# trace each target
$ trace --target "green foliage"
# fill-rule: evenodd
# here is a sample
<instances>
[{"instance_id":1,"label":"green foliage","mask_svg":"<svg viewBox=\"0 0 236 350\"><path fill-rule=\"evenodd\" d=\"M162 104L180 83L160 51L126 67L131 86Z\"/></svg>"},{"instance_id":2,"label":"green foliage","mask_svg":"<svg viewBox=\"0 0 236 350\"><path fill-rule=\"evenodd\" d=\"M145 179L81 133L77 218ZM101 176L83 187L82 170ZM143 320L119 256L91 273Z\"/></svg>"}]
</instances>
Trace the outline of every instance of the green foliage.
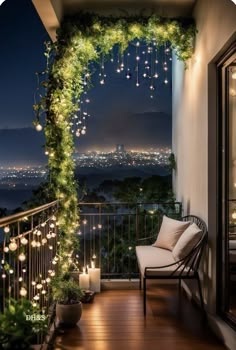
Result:
<instances>
[{"instance_id":1,"label":"green foliage","mask_svg":"<svg viewBox=\"0 0 236 350\"><path fill-rule=\"evenodd\" d=\"M176 162L174 153L171 153L168 160L169 160L169 164L168 166L169 170L176 170Z\"/></svg>"},{"instance_id":2,"label":"green foliage","mask_svg":"<svg viewBox=\"0 0 236 350\"><path fill-rule=\"evenodd\" d=\"M38 308L32 306L31 302L23 298L17 301L12 299L9 301L8 305L4 311L4 313L0 314L0 339L1 349L6 349L10 350L15 349L23 350L23 349L27 350L31 349L31 344L35 342L36 344L36 338L37 334L46 333L47 329L47 318L45 315L41 315ZM27 316L30 316L30 319L27 319ZM36 318L40 316L39 320ZM34 318L33 316L37 316Z\"/></svg>"},{"instance_id":3,"label":"green foliage","mask_svg":"<svg viewBox=\"0 0 236 350\"><path fill-rule=\"evenodd\" d=\"M60 304L68 305L69 304L74 304L80 302L84 294L76 282L70 278L70 276L64 274L63 276L54 278L52 282L51 283L52 293L54 300L58 302Z\"/></svg>"},{"instance_id":4,"label":"green foliage","mask_svg":"<svg viewBox=\"0 0 236 350\"><path fill-rule=\"evenodd\" d=\"M83 78L85 72L89 73L89 62L98 61L101 56L105 57L111 54L114 45L119 45L121 53L127 48L130 42L137 39L149 42L155 39L159 47L168 41L179 59L185 62L192 56L194 38L196 33L196 29L193 23L189 23L179 20L166 19L155 16L145 17L141 16L131 17L103 17L95 15L81 13L75 17L65 19L58 33L58 41L53 45L47 43L45 55L47 62L46 70L36 77L43 80L37 90L40 101L33 106L36 116L35 124L46 115L46 121L44 129L46 140L45 148L49 155L48 161L49 173L48 191L54 199L60 199L59 226L61 230L61 250L60 254L63 258L62 269L66 269L66 258L73 248L75 240L74 234L78 226L77 193L77 186L74 175L75 165L72 156L74 149L73 135L70 131L71 118L79 107L78 102L84 89ZM40 93L42 88L46 89L45 96Z\"/></svg>"}]
</instances>

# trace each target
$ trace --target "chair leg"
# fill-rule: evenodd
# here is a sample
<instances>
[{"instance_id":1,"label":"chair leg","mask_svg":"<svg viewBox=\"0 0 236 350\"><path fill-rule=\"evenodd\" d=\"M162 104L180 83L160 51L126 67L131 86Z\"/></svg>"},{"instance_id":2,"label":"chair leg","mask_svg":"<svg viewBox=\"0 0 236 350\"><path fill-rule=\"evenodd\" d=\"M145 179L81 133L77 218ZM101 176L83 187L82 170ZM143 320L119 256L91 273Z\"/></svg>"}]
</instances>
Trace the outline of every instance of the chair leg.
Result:
<instances>
[{"instance_id":1,"label":"chair leg","mask_svg":"<svg viewBox=\"0 0 236 350\"><path fill-rule=\"evenodd\" d=\"M200 279L199 276L200 275L197 275L197 279L199 292L200 299L202 311L204 312L204 304L202 292Z\"/></svg>"},{"instance_id":2,"label":"chair leg","mask_svg":"<svg viewBox=\"0 0 236 350\"><path fill-rule=\"evenodd\" d=\"M144 276L143 281L143 306L144 316L146 316L146 279Z\"/></svg>"}]
</instances>

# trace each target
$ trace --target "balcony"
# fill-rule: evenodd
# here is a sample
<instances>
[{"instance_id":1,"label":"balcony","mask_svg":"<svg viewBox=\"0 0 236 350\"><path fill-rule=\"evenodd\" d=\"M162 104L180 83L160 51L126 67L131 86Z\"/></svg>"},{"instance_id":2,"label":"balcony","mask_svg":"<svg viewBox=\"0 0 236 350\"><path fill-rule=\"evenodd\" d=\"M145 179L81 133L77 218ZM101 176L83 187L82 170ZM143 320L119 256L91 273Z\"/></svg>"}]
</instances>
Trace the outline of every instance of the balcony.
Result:
<instances>
[{"instance_id":1,"label":"balcony","mask_svg":"<svg viewBox=\"0 0 236 350\"><path fill-rule=\"evenodd\" d=\"M201 346L205 349L224 349L203 322L201 311L188 300L182 292L177 290L176 286L159 284L149 281L152 286L148 291L147 317L143 318L142 305L142 292L138 290L138 271L134 249L137 239L146 237L150 244L154 240L164 214L174 218L181 218L182 210L181 203L79 203L79 209L81 220L81 226L77 233L80 240L80 249L74 251L68 259L79 264L80 268L89 264L93 260L101 268L102 284L102 292L96 295L93 303L83 305L83 313L81 319L75 328L64 330L63 335L55 322L54 304L51 295L50 282L57 272L58 253L60 245L57 217L60 203L56 201L0 220L2 238L1 243L1 308L4 313L8 308L9 297L18 300L29 299L41 315L49 315L47 321L49 331L45 339L39 331L34 343L43 344L44 349L55 344L54 349L115 349L122 345L127 349L143 349L147 346L154 349L158 344L173 349L197 349Z\"/></svg>"}]
</instances>

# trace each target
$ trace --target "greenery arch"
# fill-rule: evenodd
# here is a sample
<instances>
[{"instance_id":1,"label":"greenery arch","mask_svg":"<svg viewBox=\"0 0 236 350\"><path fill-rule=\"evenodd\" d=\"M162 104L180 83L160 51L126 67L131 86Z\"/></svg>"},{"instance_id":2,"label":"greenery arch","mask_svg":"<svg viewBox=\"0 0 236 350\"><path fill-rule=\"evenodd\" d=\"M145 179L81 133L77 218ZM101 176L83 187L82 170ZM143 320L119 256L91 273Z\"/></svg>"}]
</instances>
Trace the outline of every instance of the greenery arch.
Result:
<instances>
[{"instance_id":1,"label":"greenery arch","mask_svg":"<svg viewBox=\"0 0 236 350\"><path fill-rule=\"evenodd\" d=\"M66 19L63 23L58 33L58 41L54 44L47 44L45 55L47 59L47 69L41 75L47 78L41 84L46 88L46 92L34 106L36 114L36 128L41 129L40 119L45 116L45 124L44 129L46 140L45 150L48 155L49 179L48 189L52 196L61 200L59 219L59 224L61 231L61 256L67 257L74 244L75 233L78 226L77 193L77 187L74 175L75 164L72 157L74 149L73 135L70 131L70 119L78 109L78 102L84 89L83 78L85 71L88 72L89 62L98 61L101 55L106 56L110 54L114 46L118 44L121 52L127 48L130 42L136 39L151 42L154 38L159 46L169 42L178 59L185 63L192 56L194 39L196 34L196 29L193 22L176 19L165 19L153 15L149 17L103 17L95 15L82 13L75 17Z\"/></svg>"}]
</instances>

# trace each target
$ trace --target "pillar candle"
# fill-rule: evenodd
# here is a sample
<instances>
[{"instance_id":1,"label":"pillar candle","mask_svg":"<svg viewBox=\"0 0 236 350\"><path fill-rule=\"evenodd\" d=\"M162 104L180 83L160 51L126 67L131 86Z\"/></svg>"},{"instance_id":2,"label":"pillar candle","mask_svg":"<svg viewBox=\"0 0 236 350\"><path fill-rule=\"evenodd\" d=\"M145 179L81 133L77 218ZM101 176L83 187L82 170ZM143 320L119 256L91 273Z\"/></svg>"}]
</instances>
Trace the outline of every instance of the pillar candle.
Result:
<instances>
[{"instance_id":1,"label":"pillar candle","mask_svg":"<svg viewBox=\"0 0 236 350\"><path fill-rule=\"evenodd\" d=\"M88 271L90 282L90 289L95 292L100 292L101 290L101 269L99 268L89 268Z\"/></svg>"},{"instance_id":2,"label":"pillar candle","mask_svg":"<svg viewBox=\"0 0 236 350\"><path fill-rule=\"evenodd\" d=\"M85 273L83 273L79 275L79 284L80 288L85 290L89 289L89 275Z\"/></svg>"}]
</instances>

